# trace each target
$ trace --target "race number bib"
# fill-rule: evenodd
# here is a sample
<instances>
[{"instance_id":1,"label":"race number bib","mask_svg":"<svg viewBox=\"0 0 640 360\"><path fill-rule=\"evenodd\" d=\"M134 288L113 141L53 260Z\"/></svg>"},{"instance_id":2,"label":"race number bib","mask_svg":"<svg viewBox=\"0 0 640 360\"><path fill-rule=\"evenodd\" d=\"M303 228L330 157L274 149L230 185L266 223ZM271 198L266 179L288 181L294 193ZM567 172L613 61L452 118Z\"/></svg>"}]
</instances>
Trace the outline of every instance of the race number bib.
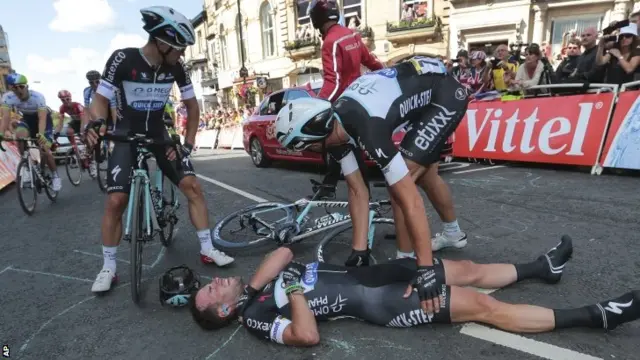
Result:
<instances>
[{"instance_id":1,"label":"race number bib","mask_svg":"<svg viewBox=\"0 0 640 360\"><path fill-rule=\"evenodd\" d=\"M414 65L419 74L433 73L440 74L447 73L447 70L443 62L435 58L419 56L417 56L408 61Z\"/></svg>"}]
</instances>

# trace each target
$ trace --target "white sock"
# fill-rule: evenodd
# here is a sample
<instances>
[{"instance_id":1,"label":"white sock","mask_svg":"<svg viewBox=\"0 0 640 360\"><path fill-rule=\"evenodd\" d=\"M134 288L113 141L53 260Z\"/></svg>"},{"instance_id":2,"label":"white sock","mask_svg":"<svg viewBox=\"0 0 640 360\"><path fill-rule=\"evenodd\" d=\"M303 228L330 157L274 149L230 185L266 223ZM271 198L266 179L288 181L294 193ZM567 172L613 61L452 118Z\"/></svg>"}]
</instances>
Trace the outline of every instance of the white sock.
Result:
<instances>
[{"instance_id":1,"label":"white sock","mask_svg":"<svg viewBox=\"0 0 640 360\"><path fill-rule=\"evenodd\" d=\"M461 232L459 225L457 220L454 221L449 223L444 223L444 234L449 235L455 235Z\"/></svg>"},{"instance_id":2,"label":"white sock","mask_svg":"<svg viewBox=\"0 0 640 360\"><path fill-rule=\"evenodd\" d=\"M397 250L397 252L396 259L407 258L415 258L414 252L403 252L399 250Z\"/></svg>"},{"instance_id":3,"label":"white sock","mask_svg":"<svg viewBox=\"0 0 640 360\"><path fill-rule=\"evenodd\" d=\"M205 253L213 249L213 246L211 237L211 233L209 229L207 229L203 230L197 231L197 235L199 239L201 247L201 253Z\"/></svg>"},{"instance_id":4,"label":"white sock","mask_svg":"<svg viewBox=\"0 0 640 360\"><path fill-rule=\"evenodd\" d=\"M116 270L116 262L117 246L112 247L108 247L103 245L103 258L104 260L103 269L109 269L113 271L115 274Z\"/></svg>"}]
</instances>

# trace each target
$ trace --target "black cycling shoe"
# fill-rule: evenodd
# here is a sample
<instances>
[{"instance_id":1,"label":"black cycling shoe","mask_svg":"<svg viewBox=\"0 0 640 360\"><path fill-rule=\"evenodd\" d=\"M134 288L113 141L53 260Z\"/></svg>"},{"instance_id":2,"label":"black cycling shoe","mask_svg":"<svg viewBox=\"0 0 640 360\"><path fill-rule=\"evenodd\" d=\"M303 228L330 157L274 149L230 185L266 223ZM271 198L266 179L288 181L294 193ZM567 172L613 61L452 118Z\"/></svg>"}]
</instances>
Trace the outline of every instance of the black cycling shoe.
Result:
<instances>
[{"instance_id":1,"label":"black cycling shoe","mask_svg":"<svg viewBox=\"0 0 640 360\"><path fill-rule=\"evenodd\" d=\"M336 194L335 191L330 190L325 188L322 188L315 199L316 201L325 200L329 200L334 199ZM313 195L310 195L306 197L310 201L313 197Z\"/></svg>"},{"instance_id":2,"label":"black cycling shoe","mask_svg":"<svg viewBox=\"0 0 640 360\"><path fill-rule=\"evenodd\" d=\"M640 291L635 290L625 294L615 299L596 304L597 311L595 315L602 315L603 329L612 330L622 324L640 319Z\"/></svg>"},{"instance_id":3,"label":"black cycling shoe","mask_svg":"<svg viewBox=\"0 0 640 360\"><path fill-rule=\"evenodd\" d=\"M354 267L369 266L369 258L370 250L360 251L362 250L352 250L352 251L348 259L346 260L345 265L347 267Z\"/></svg>"},{"instance_id":4,"label":"black cycling shoe","mask_svg":"<svg viewBox=\"0 0 640 360\"><path fill-rule=\"evenodd\" d=\"M572 239L567 235L563 235L559 244L555 247L551 249L545 254L539 257L538 260L543 262L543 272L540 277L543 280L550 284L554 284L559 282L562 276L563 271L566 264L571 258L573 251Z\"/></svg>"}]
</instances>

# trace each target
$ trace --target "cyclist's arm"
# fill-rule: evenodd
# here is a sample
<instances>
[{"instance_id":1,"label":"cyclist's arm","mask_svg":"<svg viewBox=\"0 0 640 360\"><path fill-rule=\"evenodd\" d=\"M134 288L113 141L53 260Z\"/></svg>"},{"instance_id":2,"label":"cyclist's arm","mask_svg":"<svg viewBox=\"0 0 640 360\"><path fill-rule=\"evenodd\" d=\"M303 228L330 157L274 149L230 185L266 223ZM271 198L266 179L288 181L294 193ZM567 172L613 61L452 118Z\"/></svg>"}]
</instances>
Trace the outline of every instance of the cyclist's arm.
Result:
<instances>
[{"instance_id":1,"label":"cyclist's arm","mask_svg":"<svg viewBox=\"0 0 640 360\"><path fill-rule=\"evenodd\" d=\"M195 144L195 139L199 125L200 111L191 80L186 70L185 70L183 62L181 58L174 68L173 74L179 88L181 94L181 98L187 110L187 121L185 137L185 143L193 145Z\"/></svg>"},{"instance_id":2,"label":"cyclist's arm","mask_svg":"<svg viewBox=\"0 0 640 360\"><path fill-rule=\"evenodd\" d=\"M45 107L39 107L38 112L38 116L39 132L40 134L44 134L47 128L46 126L48 111L49 110Z\"/></svg>"},{"instance_id":3,"label":"cyclist's arm","mask_svg":"<svg viewBox=\"0 0 640 360\"><path fill-rule=\"evenodd\" d=\"M117 121L117 110L116 106L111 106L110 110L112 111L110 113L112 121L115 124Z\"/></svg>"},{"instance_id":4,"label":"cyclist's arm","mask_svg":"<svg viewBox=\"0 0 640 360\"><path fill-rule=\"evenodd\" d=\"M366 250L369 222L369 191L366 185L358 164L357 160L353 151L349 151L343 158L339 160L345 180L348 186L348 192L349 212L352 218L353 228L353 236L357 244L363 247L355 250ZM362 151L358 148L355 148L355 151Z\"/></svg>"},{"instance_id":5,"label":"cyclist's arm","mask_svg":"<svg viewBox=\"0 0 640 360\"><path fill-rule=\"evenodd\" d=\"M325 41L322 46L322 63L324 75L323 76L323 84L321 89L318 94L318 97L332 102L337 99L339 87L339 79L338 74L342 74L342 49L337 45L334 53L333 42Z\"/></svg>"},{"instance_id":6,"label":"cyclist's arm","mask_svg":"<svg viewBox=\"0 0 640 360\"><path fill-rule=\"evenodd\" d=\"M6 94L2 97L2 101L0 103L0 135L3 135L5 131L9 128L9 125L11 121L11 112L9 104L7 104L5 98L7 94Z\"/></svg>"},{"instance_id":7,"label":"cyclist's arm","mask_svg":"<svg viewBox=\"0 0 640 360\"><path fill-rule=\"evenodd\" d=\"M250 280L248 285L257 290L261 289L274 279L293 259L293 253L289 248L281 247L267 254L255 273Z\"/></svg>"},{"instance_id":8,"label":"cyclist's arm","mask_svg":"<svg viewBox=\"0 0 640 360\"><path fill-rule=\"evenodd\" d=\"M89 123L90 119L89 113L89 109L86 108L79 104L77 104L79 110L81 121L81 129L82 129ZM60 123L62 124L62 120Z\"/></svg>"},{"instance_id":9,"label":"cyclist's arm","mask_svg":"<svg viewBox=\"0 0 640 360\"><path fill-rule=\"evenodd\" d=\"M114 96L117 89L117 85L122 81L122 70L125 56L121 50L115 50L107 62L93 100L91 106L91 110L95 119L96 118L107 119L109 115L110 102Z\"/></svg>"}]
</instances>

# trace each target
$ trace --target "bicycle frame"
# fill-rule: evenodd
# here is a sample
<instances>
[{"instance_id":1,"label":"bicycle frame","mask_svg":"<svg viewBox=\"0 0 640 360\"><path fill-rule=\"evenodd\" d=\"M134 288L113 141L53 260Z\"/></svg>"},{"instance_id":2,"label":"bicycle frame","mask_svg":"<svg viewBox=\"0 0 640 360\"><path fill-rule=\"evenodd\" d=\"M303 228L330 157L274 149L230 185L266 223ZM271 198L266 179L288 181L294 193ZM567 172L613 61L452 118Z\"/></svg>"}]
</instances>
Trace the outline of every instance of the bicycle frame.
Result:
<instances>
[{"instance_id":1,"label":"bicycle frame","mask_svg":"<svg viewBox=\"0 0 640 360\"><path fill-rule=\"evenodd\" d=\"M133 172L131 179L131 187L129 195L126 219L125 233L125 237L131 240L131 221L133 213L133 204L136 191L136 179L141 179L140 184L143 187L142 192L143 201L139 204L143 206L144 226L147 238L142 240L147 240L151 239L154 232L161 230L157 220L157 215L154 207L152 203L150 180L147 170L145 168L145 162L149 155L147 150L143 148L138 148L137 165ZM163 174L158 168L156 171L156 189L162 189Z\"/></svg>"}]
</instances>

